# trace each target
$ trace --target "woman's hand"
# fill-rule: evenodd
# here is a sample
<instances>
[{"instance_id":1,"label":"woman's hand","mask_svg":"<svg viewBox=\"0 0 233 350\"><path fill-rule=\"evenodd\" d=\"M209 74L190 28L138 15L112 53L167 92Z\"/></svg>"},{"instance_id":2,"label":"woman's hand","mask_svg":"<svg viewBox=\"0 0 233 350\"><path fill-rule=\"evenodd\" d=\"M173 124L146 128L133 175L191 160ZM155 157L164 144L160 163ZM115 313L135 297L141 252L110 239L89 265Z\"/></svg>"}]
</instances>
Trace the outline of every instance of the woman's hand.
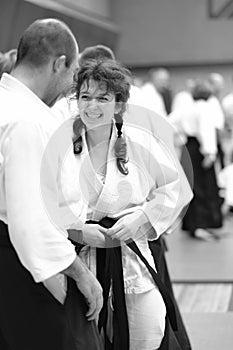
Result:
<instances>
[{"instance_id":1,"label":"woman's hand","mask_svg":"<svg viewBox=\"0 0 233 350\"><path fill-rule=\"evenodd\" d=\"M107 233L107 229L100 226L101 225L95 224L85 224L82 230L83 236L83 241L88 245L92 247L103 248L106 246L105 243L105 238L104 233Z\"/></svg>"},{"instance_id":2,"label":"woman's hand","mask_svg":"<svg viewBox=\"0 0 233 350\"><path fill-rule=\"evenodd\" d=\"M125 241L129 239L133 239L139 238L138 233L140 226L149 221L147 217L142 210L138 210L133 213L125 216L120 219L109 229L106 232L109 237L113 239L118 239L122 241Z\"/></svg>"}]
</instances>

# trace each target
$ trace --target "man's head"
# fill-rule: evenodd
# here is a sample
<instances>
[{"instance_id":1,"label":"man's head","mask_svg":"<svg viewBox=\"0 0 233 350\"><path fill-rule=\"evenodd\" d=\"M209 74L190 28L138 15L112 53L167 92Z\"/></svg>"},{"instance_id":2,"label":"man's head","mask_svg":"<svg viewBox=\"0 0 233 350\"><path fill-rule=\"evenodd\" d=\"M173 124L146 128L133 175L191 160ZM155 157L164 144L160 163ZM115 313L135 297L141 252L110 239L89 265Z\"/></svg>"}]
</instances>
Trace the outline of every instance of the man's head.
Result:
<instances>
[{"instance_id":1,"label":"man's head","mask_svg":"<svg viewBox=\"0 0 233 350\"><path fill-rule=\"evenodd\" d=\"M107 60L109 59L115 61L115 56L113 52L109 47L102 45L97 45L95 46L91 46L84 49L79 58L79 62L80 66L87 62L89 60Z\"/></svg>"},{"instance_id":2,"label":"man's head","mask_svg":"<svg viewBox=\"0 0 233 350\"><path fill-rule=\"evenodd\" d=\"M31 80L34 79L34 81L30 81L29 85L37 85L36 91L39 86L44 86L40 90L39 96L46 104L51 105L56 100L58 96L66 92L71 87L73 80L74 72L77 67L78 53L78 46L74 36L66 24L56 19L41 19L34 22L27 28L23 34L19 43L15 70L22 70L26 73L33 72Z\"/></svg>"},{"instance_id":3,"label":"man's head","mask_svg":"<svg viewBox=\"0 0 233 350\"><path fill-rule=\"evenodd\" d=\"M208 82L212 91L213 95L217 96L215 97L220 97L221 94L224 88L224 79L222 75L218 73L211 73L208 78Z\"/></svg>"},{"instance_id":4,"label":"man's head","mask_svg":"<svg viewBox=\"0 0 233 350\"><path fill-rule=\"evenodd\" d=\"M158 68L160 69L153 69L149 72L151 79L152 82L158 90L159 91L166 88L170 88L170 74L168 70L163 68Z\"/></svg>"},{"instance_id":5,"label":"man's head","mask_svg":"<svg viewBox=\"0 0 233 350\"><path fill-rule=\"evenodd\" d=\"M208 81L204 80L197 80L193 88L192 93L193 98L195 101L200 100L202 100L207 101L211 95L212 93L212 92L209 85Z\"/></svg>"}]
</instances>

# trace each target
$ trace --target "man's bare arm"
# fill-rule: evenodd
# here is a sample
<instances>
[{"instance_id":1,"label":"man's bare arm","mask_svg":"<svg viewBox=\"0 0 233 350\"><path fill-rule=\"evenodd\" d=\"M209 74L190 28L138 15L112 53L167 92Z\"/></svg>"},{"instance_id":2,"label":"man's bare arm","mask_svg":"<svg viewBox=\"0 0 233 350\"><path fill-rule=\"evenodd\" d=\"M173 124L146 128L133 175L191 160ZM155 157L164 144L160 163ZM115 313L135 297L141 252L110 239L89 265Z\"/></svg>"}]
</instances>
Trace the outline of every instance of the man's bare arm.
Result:
<instances>
[{"instance_id":1,"label":"man's bare arm","mask_svg":"<svg viewBox=\"0 0 233 350\"><path fill-rule=\"evenodd\" d=\"M96 319L103 305L102 287L96 278L93 274L81 260L78 256L77 256L72 264L66 269L61 272L74 279L76 283L78 288L87 300L87 304L89 305L89 309L86 315L88 320L92 320Z\"/></svg>"}]
</instances>

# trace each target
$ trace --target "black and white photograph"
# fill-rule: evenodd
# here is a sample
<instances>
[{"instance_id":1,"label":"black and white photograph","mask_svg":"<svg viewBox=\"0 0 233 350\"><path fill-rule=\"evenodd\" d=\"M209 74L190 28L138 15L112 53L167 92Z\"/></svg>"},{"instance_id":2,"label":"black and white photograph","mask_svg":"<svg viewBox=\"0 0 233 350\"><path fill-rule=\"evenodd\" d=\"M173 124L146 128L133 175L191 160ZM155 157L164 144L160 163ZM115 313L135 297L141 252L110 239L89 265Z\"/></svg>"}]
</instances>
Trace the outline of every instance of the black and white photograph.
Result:
<instances>
[{"instance_id":1,"label":"black and white photograph","mask_svg":"<svg viewBox=\"0 0 233 350\"><path fill-rule=\"evenodd\" d=\"M233 0L0 0L0 350L233 350L233 46L231 40L233 29Z\"/></svg>"}]
</instances>

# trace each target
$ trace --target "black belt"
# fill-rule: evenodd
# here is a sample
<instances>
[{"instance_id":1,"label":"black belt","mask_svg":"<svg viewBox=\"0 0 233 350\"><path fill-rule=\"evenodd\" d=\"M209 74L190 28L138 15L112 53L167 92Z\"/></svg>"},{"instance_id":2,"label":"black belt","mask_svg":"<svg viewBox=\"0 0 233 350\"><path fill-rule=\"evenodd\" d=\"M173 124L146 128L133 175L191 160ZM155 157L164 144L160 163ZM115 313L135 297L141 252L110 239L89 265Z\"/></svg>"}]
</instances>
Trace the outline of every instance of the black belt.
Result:
<instances>
[{"instance_id":1,"label":"black belt","mask_svg":"<svg viewBox=\"0 0 233 350\"><path fill-rule=\"evenodd\" d=\"M129 350L129 333L127 313L124 290L124 285L121 249L119 240L111 239L106 236L106 246L111 248L106 249L104 248L97 248L97 277L103 289L104 304L99 316L99 320L98 324L99 332L103 327L105 342L105 349L118 350ZM113 343L108 339L107 332L108 307L109 291L112 283L113 300L112 301L114 309L113 318ZM116 221L116 220L106 217L99 222L93 221L86 222L89 224L99 223L98 224L106 228L110 228Z\"/></svg>"},{"instance_id":2,"label":"black belt","mask_svg":"<svg viewBox=\"0 0 233 350\"><path fill-rule=\"evenodd\" d=\"M129 340L128 329L127 314L124 296L124 288L121 253L121 248L118 240L118 248L113 243L114 248L105 249L97 248L97 276L103 288L104 304L103 308L101 311L99 319L99 326L100 330L103 327L106 331L107 311L107 302L110 285L110 279L112 279L113 293L113 300L119 304L114 307L114 314L117 310L117 315L115 315L115 323L113 317L114 338L113 345L113 349L127 350L129 347ZM162 296L167 309L167 315L174 331L177 331L177 324L175 308L172 298L156 272L149 264L140 251L135 242L129 240L127 243L128 247L141 259L146 266L158 288ZM89 221L86 223L97 223L106 228L113 226L116 220L106 217L99 222Z\"/></svg>"},{"instance_id":3,"label":"black belt","mask_svg":"<svg viewBox=\"0 0 233 350\"><path fill-rule=\"evenodd\" d=\"M9 237L9 233L7 224L6 224L2 221L0 219L0 246L8 247L12 247L12 244Z\"/></svg>"}]
</instances>

